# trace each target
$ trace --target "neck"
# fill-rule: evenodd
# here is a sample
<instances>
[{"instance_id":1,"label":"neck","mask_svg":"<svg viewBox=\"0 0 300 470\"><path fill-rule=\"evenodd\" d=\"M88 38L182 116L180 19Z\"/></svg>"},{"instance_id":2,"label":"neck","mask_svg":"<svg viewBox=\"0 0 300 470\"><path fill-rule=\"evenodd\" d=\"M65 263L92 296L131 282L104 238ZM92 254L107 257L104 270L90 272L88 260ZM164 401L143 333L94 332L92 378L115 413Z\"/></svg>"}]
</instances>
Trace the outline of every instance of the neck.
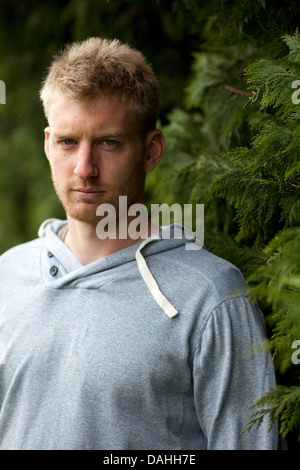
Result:
<instances>
[{"instance_id":1,"label":"neck","mask_svg":"<svg viewBox=\"0 0 300 470\"><path fill-rule=\"evenodd\" d=\"M68 230L64 242L65 244L82 264L86 265L130 246L160 231L160 228L149 220L147 230L137 239L133 239L129 237L124 239L114 238L99 239L96 232L96 226L69 218L68 219Z\"/></svg>"}]
</instances>

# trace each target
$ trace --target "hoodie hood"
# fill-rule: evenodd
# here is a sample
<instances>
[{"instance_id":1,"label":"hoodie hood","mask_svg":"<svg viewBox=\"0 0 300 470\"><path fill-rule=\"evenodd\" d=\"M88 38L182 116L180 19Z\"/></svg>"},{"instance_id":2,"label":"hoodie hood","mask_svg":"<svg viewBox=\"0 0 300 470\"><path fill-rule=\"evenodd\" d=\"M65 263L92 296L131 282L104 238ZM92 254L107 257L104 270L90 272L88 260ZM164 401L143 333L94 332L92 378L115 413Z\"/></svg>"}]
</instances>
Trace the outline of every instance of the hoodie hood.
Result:
<instances>
[{"instance_id":1,"label":"hoodie hood","mask_svg":"<svg viewBox=\"0 0 300 470\"><path fill-rule=\"evenodd\" d=\"M57 232L68 222L56 219L48 219L40 227L38 234L43 243L45 248L42 252L41 267L43 280L50 289L73 289L77 288L90 289L97 289L115 279L121 272L138 267L138 271L157 303L169 318L175 317L179 313L161 291L147 264L147 257L182 247L186 244L191 243L192 239L186 234L183 226L179 224L163 227L161 231L137 243L90 264L84 266L66 246L57 235Z\"/></svg>"}]
</instances>

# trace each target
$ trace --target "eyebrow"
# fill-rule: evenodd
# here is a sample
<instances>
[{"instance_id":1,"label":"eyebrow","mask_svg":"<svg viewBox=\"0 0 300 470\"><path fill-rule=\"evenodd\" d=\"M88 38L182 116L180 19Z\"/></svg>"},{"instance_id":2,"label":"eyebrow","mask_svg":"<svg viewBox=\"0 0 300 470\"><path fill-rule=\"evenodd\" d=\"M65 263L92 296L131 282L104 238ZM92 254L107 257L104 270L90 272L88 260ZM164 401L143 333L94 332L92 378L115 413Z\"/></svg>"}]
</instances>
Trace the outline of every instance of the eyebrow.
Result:
<instances>
[{"instance_id":1,"label":"eyebrow","mask_svg":"<svg viewBox=\"0 0 300 470\"><path fill-rule=\"evenodd\" d=\"M70 135L72 134L65 134L55 133L50 131L50 134L57 139L61 140L63 139L70 138ZM66 136L68 135L69 137Z\"/></svg>"},{"instance_id":2,"label":"eyebrow","mask_svg":"<svg viewBox=\"0 0 300 470\"><path fill-rule=\"evenodd\" d=\"M111 138L124 138L126 134L123 134L117 131L107 131L102 134L97 135L92 139L95 140ZM69 139L71 138L75 140L76 140L76 136L71 130L68 134L68 132L61 133L57 132L51 132L50 130L50 134L55 138L59 140Z\"/></svg>"}]
</instances>

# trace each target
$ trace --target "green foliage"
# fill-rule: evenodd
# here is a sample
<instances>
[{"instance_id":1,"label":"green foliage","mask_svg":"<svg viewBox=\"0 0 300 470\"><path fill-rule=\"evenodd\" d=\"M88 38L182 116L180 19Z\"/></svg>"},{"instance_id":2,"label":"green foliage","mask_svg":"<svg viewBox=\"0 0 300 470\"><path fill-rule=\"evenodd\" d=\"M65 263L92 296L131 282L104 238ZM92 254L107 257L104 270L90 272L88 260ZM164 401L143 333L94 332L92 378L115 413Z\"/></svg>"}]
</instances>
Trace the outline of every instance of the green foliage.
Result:
<instances>
[{"instance_id":1,"label":"green foliage","mask_svg":"<svg viewBox=\"0 0 300 470\"><path fill-rule=\"evenodd\" d=\"M66 217L54 193L49 172L49 166L43 151L43 131L47 124L39 98L39 91L43 77L53 55L67 43L93 36L117 38L141 50L153 65L163 89L162 110L162 119L174 106L182 104L182 88L189 70L191 45L194 40L187 33L187 28L181 14L172 15L172 0L165 0L150 2L141 2L137 0L55 0L45 2L12 0L2 0L0 4L0 79L6 83L6 105L0 104L0 253L15 245L36 237L38 228L42 221L50 217Z\"/></svg>"},{"instance_id":2,"label":"green foliage","mask_svg":"<svg viewBox=\"0 0 300 470\"><path fill-rule=\"evenodd\" d=\"M52 188L48 164L43 151L43 130L46 125L38 95L41 80L52 55L66 43L94 35L111 38L116 37L141 50L153 64L162 86L161 126L166 137L167 147L163 161L147 178L146 203L205 203L205 244L208 249L238 266L249 281L251 297L258 301L266 316L269 338L269 347L273 353L279 384L272 394L262 397L247 427L259 424L264 415L269 415L272 421L281 418L281 432L289 437L289 432L300 429L299 406L299 365L292 364L292 342L300 339L299 291L300 287L300 203L299 199L300 149L299 105L292 103L292 83L300 78L300 52L299 35L295 32L298 25L299 5L291 0L160 0L152 2L133 0L70 0L45 2L5 0L0 4L0 79L6 81L7 104L0 106L0 253L16 244L36 237L37 227L47 217L65 217Z\"/></svg>"},{"instance_id":3,"label":"green foliage","mask_svg":"<svg viewBox=\"0 0 300 470\"><path fill-rule=\"evenodd\" d=\"M170 122L164 129L168 144L165 160L155 176L157 187L150 177L148 189L156 200L166 198L170 203L179 202L205 203L205 244L207 248L238 266L247 278L250 287L249 295L260 304L266 316L269 338L268 349L272 351L279 381L278 387L253 406L256 410L250 418L246 429L259 424L265 415L269 416L271 424L280 418L282 435L300 430L299 393L299 366L292 363L292 343L300 339L300 168L299 160L300 106L292 102L293 82L300 79L300 39L297 32L283 36L282 56L271 57L256 58L255 39L246 46L242 44L223 44L222 53L215 51L211 45L202 45L201 52L194 53L194 61L186 91L186 108L173 111L169 116Z\"/></svg>"},{"instance_id":4,"label":"green foliage","mask_svg":"<svg viewBox=\"0 0 300 470\"><path fill-rule=\"evenodd\" d=\"M268 262L251 275L250 280L258 285L252 289L253 296L259 300L264 299L269 303L272 313L269 317L269 321L273 328L270 346L274 352L277 367L283 372L292 367L291 360L291 344L300 338L300 243L299 152L299 108L295 109L290 96L292 80L300 77L300 42L298 34L292 38L288 36L285 39L290 48L290 54L282 61L260 61L249 68L248 73L251 78L249 82L256 87L255 99L261 94L261 108L272 106L278 110L272 118L266 116L264 125L252 149L252 153L257 163L250 172L252 177L260 171L260 182L265 179L266 170L272 189L277 186L276 190L270 191L271 207L264 204L260 213L275 224L276 217L283 228L266 246L264 251L271 257ZM300 387L278 387L275 392L258 403L258 407L267 406L267 410L272 419L281 416L281 430L284 435L290 430L294 428L299 430L300 424L299 402L300 398ZM293 380L299 379L299 371L295 370ZM254 207L256 197L252 198ZM266 202L266 198L261 200Z\"/></svg>"},{"instance_id":5,"label":"green foliage","mask_svg":"<svg viewBox=\"0 0 300 470\"><path fill-rule=\"evenodd\" d=\"M264 396L254 405L258 409L252 414L244 432L249 431L254 426L258 427L267 414L270 424L270 429L275 423L279 421L281 422L280 428L280 432L285 438L289 432L298 431L298 424L300 420L300 387L294 386L289 387L283 386L277 386L276 389L266 396ZM290 406L292 402L294 406Z\"/></svg>"},{"instance_id":6,"label":"green foliage","mask_svg":"<svg viewBox=\"0 0 300 470\"><path fill-rule=\"evenodd\" d=\"M300 238L300 226L281 230L267 245L264 250L265 253L268 258L267 262L254 271L248 278L252 285L252 294L255 299L259 301L263 301L269 308L270 313L268 319L273 328L273 334L270 341L270 347L274 352L274 358L281 373L285 372L290 367L292 367L291 359L292 351L291 346L293 342L300 339Z\"/></svg>"},{"instance_id":7,"label":"green foliage","mask_svg":"<svg viewBox=\"0 0 300 470\"><path fill-rule=\"evenodd\" d=\"M248 279L252 287L251 294L257 300L263 303L270 313L268 317L269 325L273 326L270 347L273 351L276 364L281 373L293 367L291 346L294 341L300 339L300 213L299 128L299 109L292 101L292 81L300 77L300 38L297 32L293 37L287 35L284 39L290 48L289 54L281 60L260 60L255 62L245 70L248 82L254 91L250 101L259 101L262 112L259 122L256 126L258 133L254 136L251 147L237 148L227 153L223 158L233 169L227 172L214 182L212 190L214 194L224 197L235 209L235 218L238 228L235 242L247 241L262 247L266 261L250 274ZM293 402L286 399L286 411L294 406ZM300 373L296 372L297 379Z\"/></svg>"}]
</instances>

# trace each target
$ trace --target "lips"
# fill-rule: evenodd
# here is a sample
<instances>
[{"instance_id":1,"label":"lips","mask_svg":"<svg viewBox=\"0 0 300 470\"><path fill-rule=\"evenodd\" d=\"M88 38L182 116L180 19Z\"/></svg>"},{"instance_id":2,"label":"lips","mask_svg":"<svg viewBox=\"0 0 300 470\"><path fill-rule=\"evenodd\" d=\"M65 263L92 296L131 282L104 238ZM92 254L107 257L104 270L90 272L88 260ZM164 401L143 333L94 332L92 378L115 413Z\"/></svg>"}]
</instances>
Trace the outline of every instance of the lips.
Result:
<instances>
[{"instance_id":1,"label":"lips","mask_svg":"<svg viewBox=\"0 0 300 470\"><path fill-rule=\"evenodd\" d=\"M70 188L74 191L85 192L85 193L100 192L104 192L103 190L96 188L90 187L84 188L86 187L80 187L76 188Z\"/></svg>"},{"instance_id":2,"label":"lips","mask_svg":"<svg viewBox=\"0 0 300 470\"><path fill-rule=\"evenodd\" d=\"M96 199L105 192L104 190L100 190L95 188L84 188L78 187L80 188L72 188L72 190L76 195L79 199L85 199L87 200Z\"/></svg>"}]
</instances>

